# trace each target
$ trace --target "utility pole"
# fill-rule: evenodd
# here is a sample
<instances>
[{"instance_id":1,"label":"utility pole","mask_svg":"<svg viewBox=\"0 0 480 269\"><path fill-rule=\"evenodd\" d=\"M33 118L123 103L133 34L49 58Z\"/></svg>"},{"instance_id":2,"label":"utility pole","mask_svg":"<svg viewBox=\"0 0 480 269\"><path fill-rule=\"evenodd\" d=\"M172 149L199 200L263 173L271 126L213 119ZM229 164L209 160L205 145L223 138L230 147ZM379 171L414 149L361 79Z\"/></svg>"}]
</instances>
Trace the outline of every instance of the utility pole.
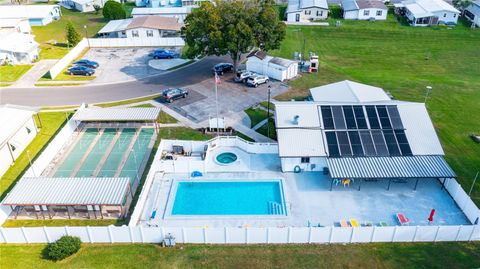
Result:
<instances>
[{"instance_id":1,"label":"utility pole","mask_svg":"<svg viewBox=\"0 0 480 269\"><path fill-rule=\"evenodd\" d=\"M85 34L85 38L87 39L88 48L90 49L90 45L88 37L87 29L87 25L84 25Z\"/></svg>"},{"instance_id":2,"label":"utility pole","mask_svg":"<svg viewBox=\"0 0 480 269\"><path fill-rule=\"evenodd\" d=\"M219 78L217 73L215 71L215 90L216 108L216 129L217 137L219 137L219 118L218 101L218 83L220 82L220 78Z\"/></svg>"},{"instance_id":3,"label":"utility pole","mask_svg":"<svg viewBox=\"0 0 480 269\"><path fill-rule=\"evenodd\" d=\"M269 122L270 116L270 106L271 90L271 85L268 85L268 93L267 110L267 137L270 138L270 126Z\"/></svg>"}]
</instances>

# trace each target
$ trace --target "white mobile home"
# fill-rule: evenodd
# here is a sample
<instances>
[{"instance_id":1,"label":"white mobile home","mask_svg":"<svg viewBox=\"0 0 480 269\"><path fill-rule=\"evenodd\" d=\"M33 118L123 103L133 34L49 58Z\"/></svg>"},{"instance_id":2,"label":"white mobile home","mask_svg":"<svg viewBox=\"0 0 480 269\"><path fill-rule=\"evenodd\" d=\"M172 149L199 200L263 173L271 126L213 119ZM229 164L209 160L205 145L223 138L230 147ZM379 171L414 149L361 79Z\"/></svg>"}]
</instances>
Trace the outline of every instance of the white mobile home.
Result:
<instances>
[{"instance_id":1,"label":"white mobile home","mask_svg":"<svg viewBox=\"0 0 480 269\"><path fill-rule=\"evenodd\" d=\"M3 31L8 31L22 33L27 34L31 34L31 27L27 18L3 18L5 19L0 19L0 30Z\"/></svg>"},{"instance_id":2,"label":"white mobile home","mask_svg":"<svg viewBox=\"0 0 480 269\"><path fill-rule=\"evenodd\" d=\"M464 15L468 20L472 22L478 27L480 27L480 0L476 0L469 6L464 10Z\"/></svg>"},{"instance_id":3,"label":"white mobile home","mask_svg":"<svg viewBox=\"0 0 480 269\"><path fill-rule=\"evenodd\" d=\"M37 127L33 117L38 111L29 107L9 105L2 105L0 108L0 125L2 130L0 133L0 177L4 174L33 139L37 133Z\"/></svg>"},{"instance_id":4,"label":"white mobile home","mask_svg":"<svg viewBox=\"0 0 480 269\"><path fill-rule=\"evenodd\" d=\"M376 0L344 0L340 3L342 4L343 15L344 19L361 20L386 20L388 12L388 8L383 2Z\"/></svg>"},{"instance_id":5,"label":"white mobile home","mask_svg":"<svg viewBox=\"0 0 480 269\"><path fill-rule=\"evenodd\" d=\"M0 19L19 19L28 18L29 22L31 26L44 26L55 20L58 20L61 16L60 5L9 5L1 6L0 4Z\"/></svg>"},{"instance_id":6,"label":"white mobile home","mask_svg":"<svg viewBox=\"0 0 480 269\"><path fill-rule=\"evenodd\" d=\"M68 9L72 9L77 10L81 12L91 12L95 11L94 5L99 5L97 6L103 7L107 0L63 0L59 3L63 6ZM120 1L114 0L118 2Z\"/></svg>"},{"instance_id":7,"label":"white mobile home","mask_svg":"<svg viewBox=\"0 0 480 269\"><path fill-rule=\"evenodd\" d=\"M250 53L247 57L246 70L265 75L270 78L282 81L286 80L291 79L297 76L298 72L298 63L294 61L288 60L283 58L275 57L268 56L266 52L259 50L257 50Z\"/></svg>"},{"instance_id":8,"label":"white mobile home","mask_svg":"<svg viewBox=\"0 0 480 269\"><path fill-rule=\"evenodd\" d=\"M30 34L26 34L12 31L0 31L0 40L3 40L0 43L0 63L6 63L15 65L18 64L29 64L35 61L39 56L39 44L34 40L34 36Z\"/></svg>"},{"instance_id":9,"label":"white mobile home","mask_svg":"<svg viewBox=\"0 0 480 269\"><path fill-rule=\"evenodd\" d=\"M99 31L97 35L104 38L155 38L174 37L178 36L182 25L178 22L176 18L153 16L143 16L131 19L117 20L112 20Z\"/></svg>"},{"instance_id":10,"label":"white mobile home","mask_svg":"<svg viewBox=\"0 0 480 269\"><path fill-rule=\"evenodd\" d=\"M178 22L183 23L184 20L189 13L191 13L192 8L191 6L189 7L172 7L150 8L134 8L132 11L132 17L134 18L144 16L151 16L172 17L178 19Z\"/></svg>"},{"instance_id":11,"label":"white mobile home","mask_svg":"<svg viewBox=\"0 0 480 269\"><path fill-rule=\"evenodd\" d=\"M426 26L443 24L448 25L456 25L460 13L461 12L446 2L442 0L407 0L400 3L394 4L395 8L395 13L399 15L405 16L412 26Z\"/></svg>"},{"instance_id":12,"label":"white mobile home","mask_svg":"<svg viewBox=\"0 0 480 269\"><path fill-rule=\"evenodd\" d=\"M287 22L305 22L317 20L323 20L327 19L329 10L328 5L326 0L288 0L288 6L286 12Z\"/></svg>"}]
</instances>

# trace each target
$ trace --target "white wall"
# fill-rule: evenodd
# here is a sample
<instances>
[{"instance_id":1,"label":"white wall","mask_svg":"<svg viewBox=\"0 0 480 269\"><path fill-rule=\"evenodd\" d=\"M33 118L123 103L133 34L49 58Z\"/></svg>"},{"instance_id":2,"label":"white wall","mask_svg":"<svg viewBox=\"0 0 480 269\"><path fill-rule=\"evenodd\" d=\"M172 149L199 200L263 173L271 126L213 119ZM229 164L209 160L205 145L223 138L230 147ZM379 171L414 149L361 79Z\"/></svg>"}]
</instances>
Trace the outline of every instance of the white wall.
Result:
<instances>
[{"instance_id":1,"label":"white wall","mask_svg":"<svg viewBox=\"0 0 480 269\"><path fill-rule=\"evenodd\" d=\"M324 167L326 167L327 166L325 157L310 157L310 162L308 163L301 163L301 158L290 157L288 158L281 158L281 164L283 173L284 172L293 172L296 166L298 165L302 170L303 171L323 171ZM311 167L313 163L314 167Z\"/></svg>"},{"instance_id":2,"label":"white wall","mask_svg":"<svg viewBox=\"0 0 480 269\"><path fill-rule=\"evenodd\" d=\"M473 14L473 19L465 16L468 20L474 23L478 26L480 27L480 7L479 5L471 4L470 6L465 9L467 10Z\"/></svg>"},{"instance_id":3,"label":"white wall","mask_svg":"<svg viewBox=\"0 0 480 269\"><path fill-rule=\"evenodd\" d=\"M446 12L435 12L434 15L438 16L439 20L439 22L450 23L454 23L456 24L458 20L459 14L453 12L449 12L445 11Z\"/></svg>"},{"instance_id":4,"label":"white wall","mask_svg":"<svg viewBox=\"0 0 480 269\"><path fill-rule=\"evenodd\" d=\"M268 76L270 78L282 81L296 77L298 73L298 64L296 63L289 66L288 68L271 63L266 60L268 59L262 60L256 57L249 57L246 63L246 70L255 72L256 73Z\"/></svg>"},{"instance_id":5,"label":"white wall","mask_svg":"<svg viewBox=\"0 0 480 269\"><path fill-rule=\"evenodd\" d=\"M351 10L353 11L344 11L343 15L344 19L358 19L358 12L360 11L356 10Z\"/></svg>"},{"instance_id":6,"label":"white wall","mask_svg":"<svg viewBox=\"0 0 480 269\"><path fill-rule=\"evenodd\" d=\"M373 18L376 20L386 20L388 12L388 10L372 8L367 8L369 9L364 9L348 11L344 11L344 19L348 19L367 20ZM377 11L381 11L381 15L377 15ZM368 15L365 15L365 11L368 11Z\"/></svg>"},{"instance_id":7,"label":"white wall","mask_svg":"<svg viewBox=\"0 0 480 269\"><path fill-rule=\"evenodd\" d=\"M299 21L302 22L307 22L315 20L324 20L328 18L328 10L322 9L317 7L313 7L311 8L303 9L297 12L293 12L287 13L287 21L292 22L296 22L296 15L299 14L300 16Z\"/></svg>"},{"instance_id":8,"label":"white wall","mask_svg":"<svg viewBox=\"0 0 480 269\"><path fill-rule=\"evenodd\" d=\"M61 72L75 59L83 52L83 50L87 48L88 44L87 40L84 38L73 48L49 70L50 76L53 79Z\"/></svg>"}]
</instances>

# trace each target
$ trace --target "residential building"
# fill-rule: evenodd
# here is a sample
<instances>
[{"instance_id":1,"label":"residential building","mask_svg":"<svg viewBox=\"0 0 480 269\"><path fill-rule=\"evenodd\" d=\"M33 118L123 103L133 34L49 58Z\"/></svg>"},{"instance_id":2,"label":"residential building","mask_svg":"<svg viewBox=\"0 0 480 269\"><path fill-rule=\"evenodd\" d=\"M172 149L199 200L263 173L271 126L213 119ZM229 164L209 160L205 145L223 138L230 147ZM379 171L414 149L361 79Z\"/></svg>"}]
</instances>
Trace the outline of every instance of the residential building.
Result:
<instances>
[{"instance_id":1,"label":"residential building","mask_svg":"<svg viewBox=\"0 0 480 269\"><path fill-rule=\"evenodd\" d=\"M306 22L318 20L323 20L327 19L329 10L328 5L326 0L288 0L288 6L286 12L287 22Z\"/></svg>"},{"instance_id":2,"label":"residential building","mask_svg":"<svg viewBox=\"0 0 480 269\"><path fill-rule=\"evenodd\" d=\"M195 6L199 6L202 2L206 1L210 1L208 0L136 0L135 2L136 6L141 7L148 7L152 8L163 7L169 8L170 7L174 7Z\"/></svg>"},{"instance_id":3,"label":"residential building","mask_svg":"<svg viewBox=\"0 0 480 269\"><path fill-rule=\"evenodd\" d=\"M192 6L189 6L185 7L173 7L151 8L134 8L131 13L134 18L142 16L151 16L172 17L178 19L178 22L183 23L186 17L191 11L193 7Z\"/></svg>"},{"instance_id":4,"label":"residential building","mask_svg":"<svg viewBox=\"0 0 480 269\"><path fill-rule=\"evenodd\" d=\"M407 0L400 3L394 4L395 8L395 13L398 15L405 16L412 26L426 26L443 24L450 25L456 25L460 11L453 7L453 6L442 0Z\"/></svg>"},{"instance_id":5,"label":"residential building","mask_svg":"<svg viewBox=\"0 0 480 269\"><path fill-rule=\"evenodd\" d=\"M4 19L0 19L0 31L11 31L20 33L29 34L31 33L31 27L27 18L2 18Z\"/></svg>"},{"instance_id":6,"label":"residential building","mask_svg":"<svg viewBox=\"0 0 480 269\"><path fill-rule=\"evenodd\" d=\"M82 12L91 12L95 11L95 10L94 6L97 5L102 8L107 0L62 0L59 4L68 9L73 9ZM118 0L114 0L118 2L120 1Z\"/></svg>"},{"instance_id":7,"label":"residential building","mask_svg":"<svg viewBox=\"0 0 480 269\"><path fill-rule=\"evenodd\" d=\"M297 76L298 72L298 63L287 59L276 57L268 56L266 52L259 50L255 50L250 53L247 57L246 70L265 75L272 79L275 79L281 81L291 79Z\"/></svg>"},{"instance_id":8,"label":"residential building","mask_svg":"<svg viewBox=\"0 0 480 269\"><path fill-rule=\"evenodd\" d=\"M433 175L448 175L453 173L444 159L444 153L424 103L418 103L393 100L380 88L346 80L310 89L313 101L297 102L275 102L275 117L282 171L323 171L330 174L332 178L379 178L402 177L421 177L422 173Z\"/></svg>"},{"instance_id":9,"label":"residential building","mask_svg":"<svg viewBox=\"0 0 480 269\"><path fill-rule=\"evenodd\" d=\"M97 35L100 37L109 38L153 38L174 37L178 36L182 26L176 18L156 16L142 16L131 19L119 20L112 20L99 31Z\"/></svg>"},{"instance_id":10,"label":"residential building","mask_svg":"<svg viewBox=\"0 0 480 269\"><path fill-rule=\"evenodd\" d=\"M55 20L60 19L61 15L60 5L0 5L0 19L20 19L27 18L31 26L44 26Z\"/></svg>"},{"instance_id":11,"label":"residential building","mask_svg":"<svg viewBox=\"0 0 480 269\"><path fill-rule=\"evenodd\" d=\"M468 19L468 20L472 22L478 27L480 27L480 0L475 0L477 1L473 1L471 5L467 7L464 11L464 17Z\"/></svg>"},{"instance_id":12,"label":"residential building","mask_svg":"<svg viewBox=\"0 0 480 269\"><path fill-rule=\"evenodd\" d=\"M341 2L343 13L343 19L364 20L387 20L388 9L386 5L382 1L376 0L344 0Z\"/></svg>"},{"instance_id":13,"label":"residential building","mask_svg":"<svg viewBox=\"0 0 480 269\"><path fill-rule=\"evenodd\" d=\"M34 36L30 34L21 33L11 30L0 30L0 39L3 42L0 42L0 64L4 63L16 65L17 64L28 64L34 62L39 56L39 44L34 40Z\"/></svg>"},{"instance_id":14,"label":"residential building","mask_svg":"<svg viewBox=\"0 0 480 269\"><path fill-rule=\"evenodd\" d=\"M37 133L37 127L34 118L38 111L38 110L28 107L12 105L0 105L0 124L1 128L0 137L0 177L4 174L33 139Z\"/></svg>"}]
</instances>

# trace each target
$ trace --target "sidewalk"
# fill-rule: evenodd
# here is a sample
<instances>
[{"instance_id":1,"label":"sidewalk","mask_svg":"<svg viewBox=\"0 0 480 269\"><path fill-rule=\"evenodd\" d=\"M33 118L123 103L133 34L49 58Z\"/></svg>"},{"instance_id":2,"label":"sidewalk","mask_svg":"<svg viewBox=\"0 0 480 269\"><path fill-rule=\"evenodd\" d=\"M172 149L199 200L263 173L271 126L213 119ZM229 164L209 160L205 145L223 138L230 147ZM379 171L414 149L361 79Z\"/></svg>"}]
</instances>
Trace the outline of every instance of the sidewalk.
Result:
<instances>
[{"instance_id":1,"label":"sidewalk","mask_svg":"<svg viewBox=\"0 0 480 269\"><path fill-rule=\"evenodd\" d=\"M34 87L35 83L59 60L55 59L50 59L52 60L41 60L34 64L34 66L26 73L15 82L9 87L20 88L27 88Z\"/></svg>"}]
</instances>

